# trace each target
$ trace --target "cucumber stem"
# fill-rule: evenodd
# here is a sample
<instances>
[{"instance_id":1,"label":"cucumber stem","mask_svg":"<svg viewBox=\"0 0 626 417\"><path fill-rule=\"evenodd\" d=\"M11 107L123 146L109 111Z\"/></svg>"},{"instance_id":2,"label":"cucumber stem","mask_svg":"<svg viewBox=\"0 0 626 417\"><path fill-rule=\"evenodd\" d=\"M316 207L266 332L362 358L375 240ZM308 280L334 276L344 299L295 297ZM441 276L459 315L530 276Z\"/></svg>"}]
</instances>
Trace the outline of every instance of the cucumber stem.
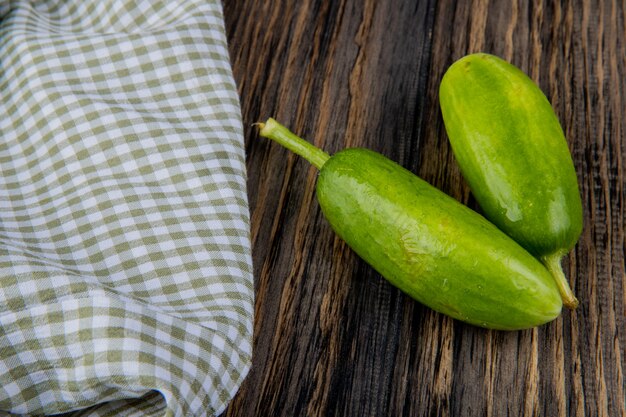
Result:
<instances>
[{"instance_id":1,"label":"cucumber stem","mask_svg":"<svg viewBox=\"0 0 626 417\"><path fill-rule=\"evenodd\" d=\"M552 275L556 283L564 304L568 308L572 310L576 308L579 303L572 291L561 267L561 260L562 256L558 253L553 254L541 257L541 260Z\"/></svg>"},{"instance_id":2,"label":"cucumber stem","mask_svg":"<svg viewBox=\"0 0 626 417\"><path fill-rule=\"evenodd\" d=\"M259 132L260 136L268 138L276 142L300 156L304 158L316 167L320 169L331 156L322 150L299 137L290 131L271 117L264 123L254 124L260 128Z\"/></svg>"}]
</instances>

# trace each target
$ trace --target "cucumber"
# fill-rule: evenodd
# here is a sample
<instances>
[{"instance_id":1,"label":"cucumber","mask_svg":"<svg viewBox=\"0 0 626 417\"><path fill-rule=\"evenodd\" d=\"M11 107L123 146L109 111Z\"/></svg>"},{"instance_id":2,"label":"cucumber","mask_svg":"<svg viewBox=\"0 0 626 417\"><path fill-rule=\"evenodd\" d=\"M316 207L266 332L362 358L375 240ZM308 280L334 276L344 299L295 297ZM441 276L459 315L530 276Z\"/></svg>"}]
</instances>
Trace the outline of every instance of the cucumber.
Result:
<instances>
[{"instance_id":1,"label":"cucumber","mask_svg":"<svg viewBox=\"0 0 626 417\"><path fill-rule=\"evenodd\" d=\"M561 258L574 247L582 231L582 207L574 165L560 124L548 100L536 84L518 68L495 56L480 53L467 56L455 62L446 72L440 85L439 100L445 126L456 160L476 199L487 218L545 264L553 276L566 306L574 309L578 303L561 269Z\"/></svg>"},{"instance_id":2,"label":"cucumber","mask_svg":"<svg viewBox=\"0 0 626 417\"><path fill-rule=\"evenodd\" d=\"M335 232L360 256L392 284L416 300L431 308L461 321L491 329L514 330L534 327L555 319L561 312L562 302L557 288L550 274L540 262L486 219L387 158L370 150L358 148L345 149L331 156L298 137L271 118L265 123L259 123L260 135L272 139L310 161L320 170L316 192L321 209Z\"/></svg>"}]
</instances>

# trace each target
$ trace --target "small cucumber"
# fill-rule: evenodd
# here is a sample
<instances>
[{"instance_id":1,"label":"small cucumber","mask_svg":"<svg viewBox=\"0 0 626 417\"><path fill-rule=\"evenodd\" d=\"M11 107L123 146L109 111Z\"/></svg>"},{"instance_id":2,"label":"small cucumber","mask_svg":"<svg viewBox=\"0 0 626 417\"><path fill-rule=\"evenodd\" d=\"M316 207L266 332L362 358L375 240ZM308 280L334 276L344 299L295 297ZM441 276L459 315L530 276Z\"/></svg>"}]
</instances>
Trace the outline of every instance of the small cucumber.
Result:
<instances>
[{"instance_id":1,"label":"small cucumber","mask_svg":"<svg viewBox=\"0 0 626 417\"><path fill-rule=\"evenodd\" d=\"M561 269L561 258L573 248L582 232L582 208L575 169L561 126L548 100L536 84L518 68L495 56L482 53L467 56L455 62L446 72L440 85L439 99L445 126L456 160L475 197L487 218L545 264L555 279L565 305L574 309L578 303Z\"/></svg>"},{"instance_id":2,"label":"small cucumber","mask_svg":"<svg viewBox=\"0 0 626 417\"><path fill-rule=\"evenodd\" d=\"M320 170L316 191L321 209L334 230L354 251L390 282L416 300L451 317L482 327L509 330L529 328L551 321L561 313L562 301L552 277L540 262L486 219L380 154L361 148L346 149L331 156L296 136L272 118L260 125L260 135L271 139L309 160Z\"/></svg>"}]
</instances>

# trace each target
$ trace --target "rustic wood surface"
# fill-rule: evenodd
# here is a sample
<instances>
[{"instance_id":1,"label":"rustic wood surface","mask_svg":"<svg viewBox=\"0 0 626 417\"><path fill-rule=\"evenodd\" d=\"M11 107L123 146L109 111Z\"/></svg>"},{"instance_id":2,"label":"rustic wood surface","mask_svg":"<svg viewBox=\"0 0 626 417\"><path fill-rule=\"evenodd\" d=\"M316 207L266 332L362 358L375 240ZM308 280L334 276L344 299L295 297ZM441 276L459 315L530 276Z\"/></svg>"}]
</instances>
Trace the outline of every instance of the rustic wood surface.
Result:
<instances>
[{"instance_id":1,"label":"rustic wood surface","mask_svg":"<svg viewBox=\"0 0 626 417\"><path fill-rule=\"evenodd\" d=\"M566 1L270 0L224 0L224 11L233 66L240 93L246 136L256 296L253 368L224 416L626 416L625 395L626 318L625 250L626 60L626 7L624 1ZM442 123L436 90L443 74L452 61L477 50L497 54L523 69L538 83L552 103L562 123L575 161L584 209L584 230L578 246L564 261L564 268L580 301L580 307L539 328L517 332L490 331L457 322L416 303L386 282L335 236L321 214L314 192L317 171L306 162L257 135L251 124L272 116L331 154L345 147L364 146L386 155L459 200L477 209L452 155Z\"/></svg>"}]
</instances>

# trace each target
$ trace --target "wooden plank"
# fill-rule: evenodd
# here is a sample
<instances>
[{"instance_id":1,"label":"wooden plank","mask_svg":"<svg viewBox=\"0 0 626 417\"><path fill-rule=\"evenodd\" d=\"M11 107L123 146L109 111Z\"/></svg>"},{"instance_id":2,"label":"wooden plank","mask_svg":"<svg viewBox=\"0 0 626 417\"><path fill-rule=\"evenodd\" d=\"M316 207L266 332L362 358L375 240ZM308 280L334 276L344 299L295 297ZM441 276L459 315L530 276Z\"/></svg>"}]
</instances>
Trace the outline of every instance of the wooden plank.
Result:
<instances>
[{"instance_id":1,"label":"wooden plank","mask_svg":"<svg viewBox=\"0 0 626 417\"><path fill-rule=\"evenodd\" d=\"M224 415L233 416L625 416L626 294L624 256L624 157L626 153L626 45L625 6L620 0L596 2L578 0L555 2L495 1L325 0L227 0L224 7L230 51L241 100L246 136L256 298L253 369ZM535 79L553 104L566 132L578 174L586 221L580 243L563 264L582 305L574 312L565 311L559 319L541 328L520 332L490 331L459 323L419 305L392 287L337 239L321 214L314 195L316 171L304 161L256 135L251 123L273 116L331 154L345 147L364 146L385 154L459 200L478 209L449 149L438 106L437 89L444 71L456 59L475 50L493 53L508 59Z\"/></svg>"}]
</instances>

